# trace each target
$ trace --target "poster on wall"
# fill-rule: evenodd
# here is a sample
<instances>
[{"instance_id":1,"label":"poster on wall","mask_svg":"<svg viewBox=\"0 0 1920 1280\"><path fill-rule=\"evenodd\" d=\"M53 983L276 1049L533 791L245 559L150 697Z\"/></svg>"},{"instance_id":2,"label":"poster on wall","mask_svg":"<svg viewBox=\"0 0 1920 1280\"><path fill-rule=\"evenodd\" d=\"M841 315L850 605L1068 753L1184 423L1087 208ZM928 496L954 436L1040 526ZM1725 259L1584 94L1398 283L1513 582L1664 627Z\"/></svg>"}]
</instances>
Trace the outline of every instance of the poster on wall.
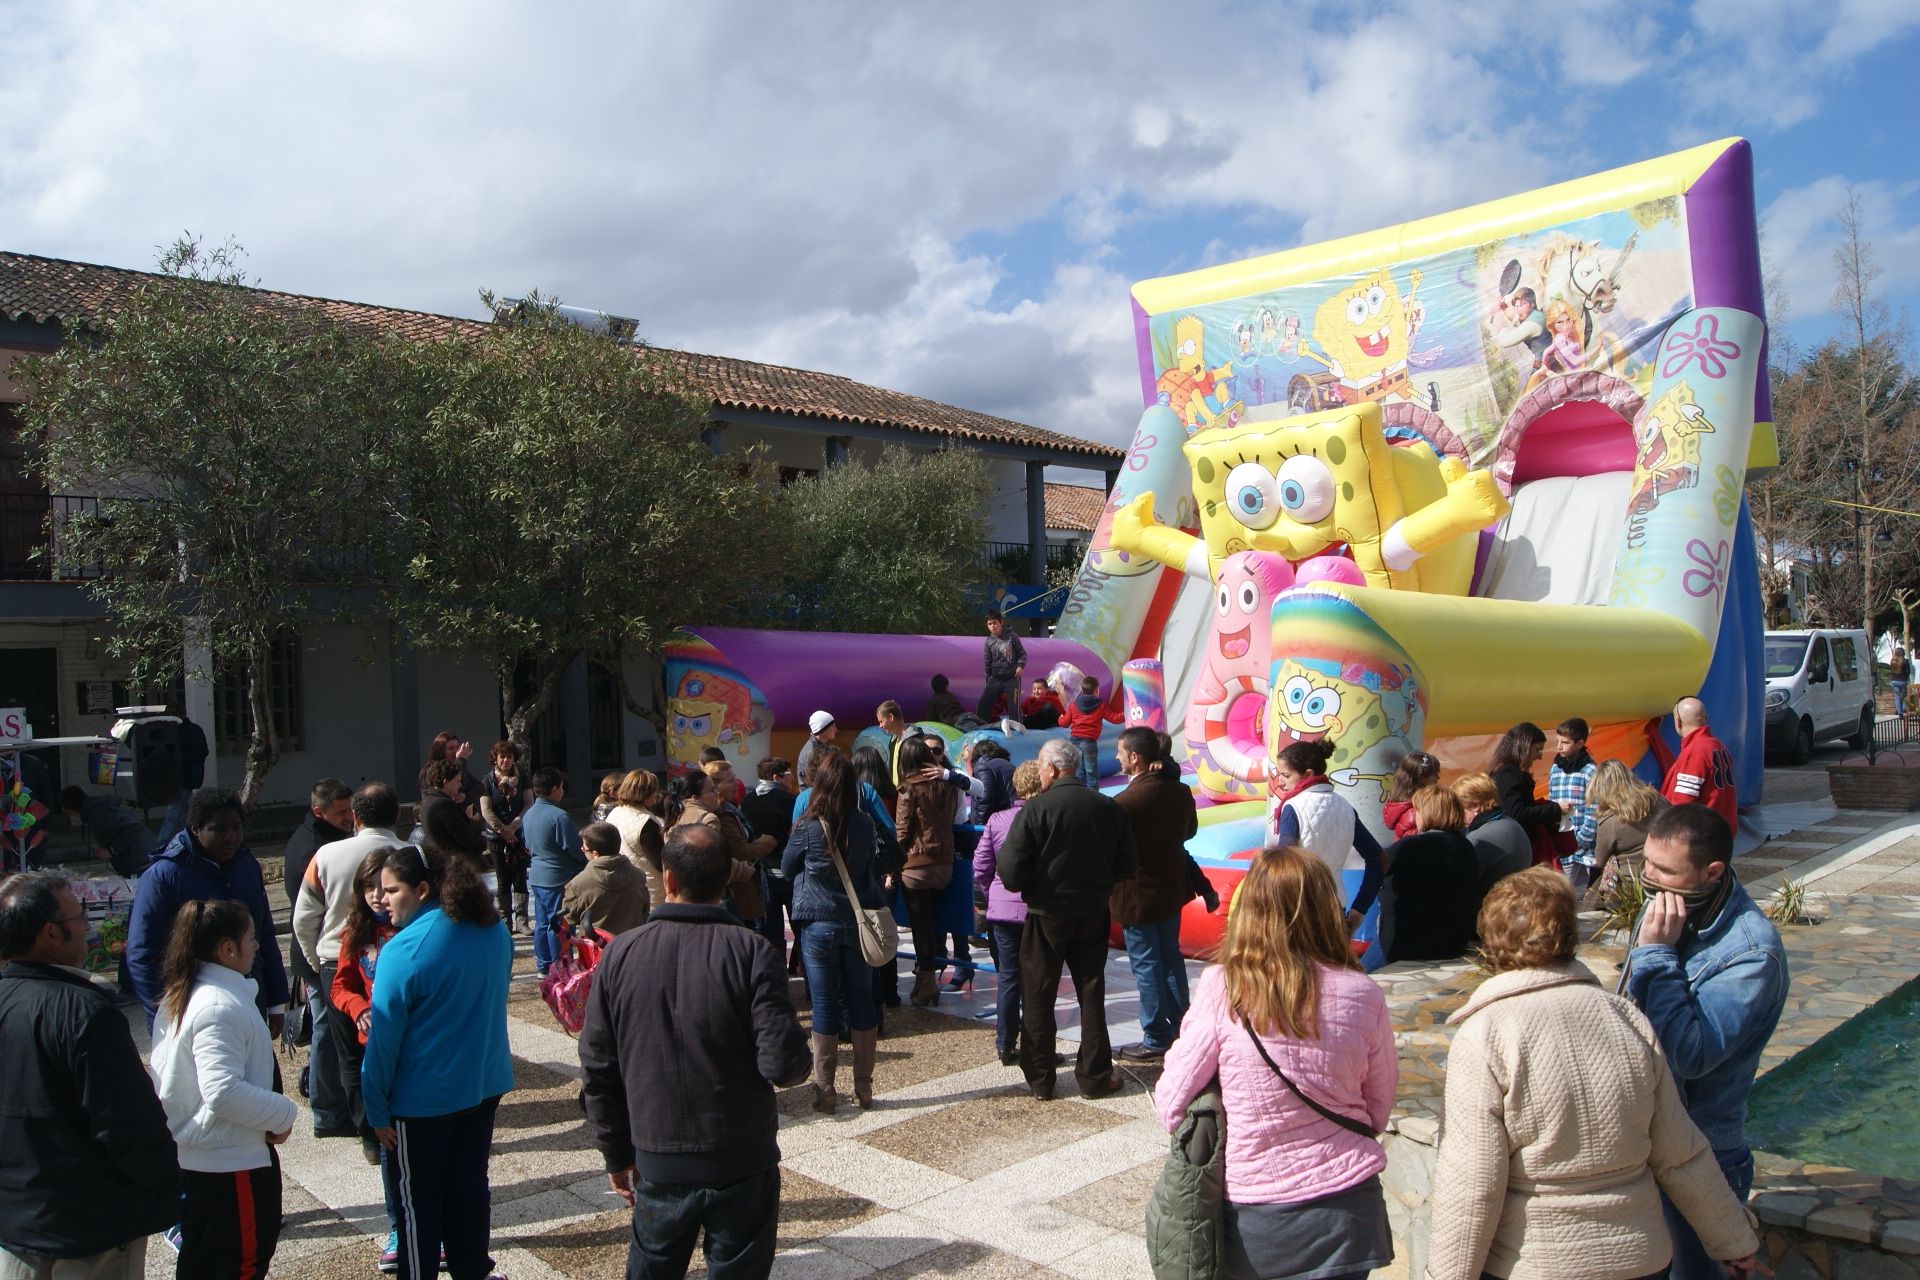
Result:
<instances>
[{"instance_id":1,"label":"poster on wall","mask_svg":"<svg viewBox=\"0 0 1920 1280\"><path fill-rule=\"evenodd\" d=\"M1369 401L1381 404L1391 438L1423 438L1477 466L1490 463L1504 422L1533 395L1553 393L1557 381L1585 374L1644 396L1652 380L1651 358L1665 329L1692 303L1685 215L1680 198L1669 197L1426 256L1411 256L1366 270L1150 316L1148 329L1154 394L1191 432L1241 419L1313 412Z\"/></svg>"}]
</instances>

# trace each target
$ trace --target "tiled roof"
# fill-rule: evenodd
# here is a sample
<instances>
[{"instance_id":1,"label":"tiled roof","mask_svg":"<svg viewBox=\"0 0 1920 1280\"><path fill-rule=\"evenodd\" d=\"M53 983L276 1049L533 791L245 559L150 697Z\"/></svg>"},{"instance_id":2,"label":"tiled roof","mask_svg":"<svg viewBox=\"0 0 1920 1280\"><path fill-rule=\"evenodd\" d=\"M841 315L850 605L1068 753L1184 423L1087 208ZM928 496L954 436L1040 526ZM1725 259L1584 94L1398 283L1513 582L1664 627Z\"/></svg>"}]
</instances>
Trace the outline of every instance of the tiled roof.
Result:
<instances>
[{"instance_id":1,"label":"tiled roof","mask_svg":"<svg viewBox=\"0 0 1920 1280\"><path fill-rule=\"evenodd\" d=\"M86 326L123 306L141 284L156 278L153 273L0 251L0 320ZM336 320L400 333L413 338L433 338L463 329L480 330L482 322L431 314L265 290L251 290L265 305L277 309L318 310Z\"/></svg>"},{"instance_id":2,"label":"tiled roof","mask_svg":"<svg viewBox=\"0 0 1920 1280\"><path fill-rule=\"evenodd\" d=\"M652 349L680 369L691 387L712 399L714 406L897 429L1040 450L1078 454L1096 462L1117 462L1125 456L1121 449L911 395L862 384L837 375L666 348ZM84 326L118 308L151 273L0 251L0 320ZM267 306L318 310L339 321L428 339L459 331L484 329L483 321L265 290L254 291Z\"/></svg>"},{"instance_id":3,"label":"tiled roof","mask_svg":"<svg viewBox=\"0 0 1920 1280\"><path fill-rule=\"evenodd\" d=\"M1106 492L1098 488L1048 482L1045 486L1045 518L1047 528L1093 532L1105 508Z\"/></svg>"}]
</instances>

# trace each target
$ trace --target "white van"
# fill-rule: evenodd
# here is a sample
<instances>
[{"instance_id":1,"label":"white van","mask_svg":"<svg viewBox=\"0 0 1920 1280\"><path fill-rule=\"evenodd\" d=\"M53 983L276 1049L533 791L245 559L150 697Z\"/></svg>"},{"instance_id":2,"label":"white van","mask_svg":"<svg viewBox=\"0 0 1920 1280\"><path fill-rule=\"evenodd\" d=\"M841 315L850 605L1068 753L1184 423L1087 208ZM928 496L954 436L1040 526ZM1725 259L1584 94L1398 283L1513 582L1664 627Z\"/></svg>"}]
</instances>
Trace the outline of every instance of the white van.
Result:
<instances>
[{"instance_id":1,"label":"white van","mask_svg":"<svg viewBox=\"0 0 1920 1280\"><path fill-rule=\"evenodd\" d=\"M1815 741L1844 737L1855 750L1865 748L1875 721L1872 658L1864 630L1810 630L1767 632L1764 639L1766 739L1768 753L1784 755L1797 765L1809 759Z\"/></svg>"}]
</instances>

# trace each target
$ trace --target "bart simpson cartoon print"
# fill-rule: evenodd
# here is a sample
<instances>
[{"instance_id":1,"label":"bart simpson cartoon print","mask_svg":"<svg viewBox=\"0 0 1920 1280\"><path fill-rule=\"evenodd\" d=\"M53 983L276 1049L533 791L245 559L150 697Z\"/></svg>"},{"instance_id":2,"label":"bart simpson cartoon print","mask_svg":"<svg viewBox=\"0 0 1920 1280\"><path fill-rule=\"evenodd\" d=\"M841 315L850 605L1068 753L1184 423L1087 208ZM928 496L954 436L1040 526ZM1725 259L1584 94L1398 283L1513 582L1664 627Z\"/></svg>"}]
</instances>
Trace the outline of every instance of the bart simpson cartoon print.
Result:
<instances>
[{"instance_id":1,"label":"bart simpson cartoon print","mask_svg":"<svg viewBox=\"0 0 1920 1280\"><path fill-rule=\"evenodd\" d=\"M1389 269L1381 268L1354 284L1329 295L1316 311L1312 339L1320 351L1300 343L1300 353L1326 366L1338 383L1337 392L1346 404L1383 400L1392 395L1411 400L1416 393L1406 368L1412 340L1411 309L1424 275L1418 267L1410 270L1408 295L1404 301Z\"/></svg>"},{"instance_id":2,"label":"bart simpson cartoon print","mask_svg":"<svg viewBox=\"0 0 1920 1280\"><path fill-rule=\"evenodd\" d=\"M1207 369L1204 347L1204 324L1197 316L1183 315L1174 322L1175 367L1160 376L1155 386L1161 398L1190 431L1204 425L1209 425L1227 409L1219 404L1218 392L1228 389L1234 371L1231 359L1216 368Z\"/></svg>"}]
</instances>

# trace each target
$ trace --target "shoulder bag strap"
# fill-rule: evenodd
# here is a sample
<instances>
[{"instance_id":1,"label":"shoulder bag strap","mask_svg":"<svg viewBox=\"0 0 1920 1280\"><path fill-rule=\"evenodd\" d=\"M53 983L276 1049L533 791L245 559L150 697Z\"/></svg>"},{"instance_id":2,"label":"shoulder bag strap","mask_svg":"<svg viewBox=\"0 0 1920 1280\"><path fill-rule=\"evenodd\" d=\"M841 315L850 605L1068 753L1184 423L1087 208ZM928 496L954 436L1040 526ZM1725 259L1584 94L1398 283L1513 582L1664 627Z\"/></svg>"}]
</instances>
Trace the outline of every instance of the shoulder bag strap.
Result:
<instances>
[{"instance_id":1,"label":"shoulder bag strap","mask_svg":"<svg viewBox=\"0 0 1920 1280\"><path fill-rule=\"evenodd\" d=\"M1377 1138L1380 1133L1368 1125L1336 1112L1323 1105L1302 1090L1277 1064L1250 1025L1242 1024L1248 1036L1262 1059L1278 1079L1307 1106L1321 1117L1355 1133L1371 1139Z\"/></svg>"}]
</instances>

